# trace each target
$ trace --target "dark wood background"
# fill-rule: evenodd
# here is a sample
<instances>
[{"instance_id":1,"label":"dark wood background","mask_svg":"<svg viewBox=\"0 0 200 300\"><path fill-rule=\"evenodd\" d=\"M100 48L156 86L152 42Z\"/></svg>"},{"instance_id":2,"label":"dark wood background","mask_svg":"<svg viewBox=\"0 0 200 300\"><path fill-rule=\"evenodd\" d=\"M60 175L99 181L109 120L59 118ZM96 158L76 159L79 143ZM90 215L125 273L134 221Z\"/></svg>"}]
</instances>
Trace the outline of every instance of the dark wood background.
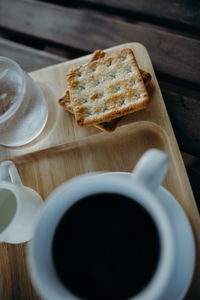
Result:
<instances>
[{"instance_id":1,"label":"dark wood background","mask_svg":"<svg viewBox=\"0 0 200 300\"><path fill-rule=\"evenodd\" d=\"M164 0L146 0L89 0L71 1L47 0L43 1L29 0L0 0L0 55L7 56L15 60L27 71L31 71L92 52L96 49L101 49L127 42L139 42L145 45L151 57L172 124L184 161L192 187L199 210L200 208L200 39L200 1L196 0Z\"/></svg>"}]
</instances>

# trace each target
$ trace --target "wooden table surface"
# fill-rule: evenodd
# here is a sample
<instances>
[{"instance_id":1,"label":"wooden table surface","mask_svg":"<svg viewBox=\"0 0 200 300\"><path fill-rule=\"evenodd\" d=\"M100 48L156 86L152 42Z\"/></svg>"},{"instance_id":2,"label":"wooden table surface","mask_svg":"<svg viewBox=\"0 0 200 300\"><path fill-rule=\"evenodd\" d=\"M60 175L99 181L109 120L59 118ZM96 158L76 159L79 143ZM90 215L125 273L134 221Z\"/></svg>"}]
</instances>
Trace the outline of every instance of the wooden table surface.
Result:
<instances>
[{"instance_id":1,"label":"wooden table surface","mask_svg":"<svg viewBox=\"0 0 200 300\"><path fill-rule=\"evenodd\" d=\"M70 1L46 0L42 1L30 0L0 0L0 55L9 57L19 63L25 71L29 72L90 53L97 49L102 49L128 42L140 42L146 47L150 55L170 118L182 155L188 174L197 205L200 211L200 42L198 33L200 32L200 1L196 0L185 1L181 0L167 0L163 1L157 0L123 0L88 0ZM24 299L22 287L19 287L18 292L11 293L13 299Z\"/></svg>"}]
</instances>

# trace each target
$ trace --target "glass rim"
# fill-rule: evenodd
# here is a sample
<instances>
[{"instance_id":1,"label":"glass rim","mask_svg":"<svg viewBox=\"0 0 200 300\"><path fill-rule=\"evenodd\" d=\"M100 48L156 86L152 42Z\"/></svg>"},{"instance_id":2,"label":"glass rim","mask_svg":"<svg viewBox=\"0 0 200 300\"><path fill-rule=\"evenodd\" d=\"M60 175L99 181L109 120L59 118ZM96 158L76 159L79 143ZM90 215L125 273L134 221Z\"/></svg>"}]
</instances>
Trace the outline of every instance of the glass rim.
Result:
<instances>
[{"instance_id":1,"label":"glass rim","mask_svg":"<svg viewBox=\"0 0 200 300\"><path fill-rule=\"evenodd\" d=\"M13 115L17 110L21 104L24 97L25 91L25 73L20 66L20 65L13 60L7 57L1 56L0 57L0 65L2 61L3 62L7 62L14 66L16 70L20 76L22 80L22 83L21 92L17 97L17 101L5 112L1 115L0 116L0 124L6 121L11 117L13 116Z\"/></svg>"}]
</instances>

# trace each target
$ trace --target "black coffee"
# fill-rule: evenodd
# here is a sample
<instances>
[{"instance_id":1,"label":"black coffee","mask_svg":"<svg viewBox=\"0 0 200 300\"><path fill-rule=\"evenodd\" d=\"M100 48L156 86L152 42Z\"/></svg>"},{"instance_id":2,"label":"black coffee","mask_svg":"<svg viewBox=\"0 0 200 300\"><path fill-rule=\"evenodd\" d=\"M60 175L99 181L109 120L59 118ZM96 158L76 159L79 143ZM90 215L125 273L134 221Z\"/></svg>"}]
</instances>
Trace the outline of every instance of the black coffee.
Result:
<instances>
[{"instance_id":1,"label":"black coffee","mask_svg":"<svg viewBox=\"0 0 200 300\"><path fill-rule=\"evenodd\" d=\"M136 294L145 287L155 272L159 258L160 246L158 232L152 219L143 207L128 198L118 194L103 193L84 198L70 208L61 220L56 230L53 241L53 257L55 268L60 279L67 288L73 293L82 299L117 300L126 299Z\"/></svg>"}]
</instances>

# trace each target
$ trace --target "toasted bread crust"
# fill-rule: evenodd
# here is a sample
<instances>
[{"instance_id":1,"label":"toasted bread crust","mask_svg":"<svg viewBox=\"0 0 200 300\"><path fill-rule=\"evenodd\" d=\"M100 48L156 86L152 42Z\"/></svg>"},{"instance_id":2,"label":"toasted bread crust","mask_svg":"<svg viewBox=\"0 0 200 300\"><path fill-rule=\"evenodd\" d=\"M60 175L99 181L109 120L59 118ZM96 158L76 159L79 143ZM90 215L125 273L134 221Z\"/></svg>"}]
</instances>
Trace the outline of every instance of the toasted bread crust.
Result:
<instances>
[{"instance_id":1,"label":"toasted bread crust","mask_svg":"<svg viewBox=\"0 0 200 300\"><path fill-rule=\"evenodd\" d=\"M101 123L94 126L104 131L111 132L115 130L117 126L121 119L122 118L119 118L115 119L111 120L113 121L105 122ZM65 94L62 98L59 99L59 104L67 111L73 114L74 114L68 89Z\"/></svg>"}]
</instances>

